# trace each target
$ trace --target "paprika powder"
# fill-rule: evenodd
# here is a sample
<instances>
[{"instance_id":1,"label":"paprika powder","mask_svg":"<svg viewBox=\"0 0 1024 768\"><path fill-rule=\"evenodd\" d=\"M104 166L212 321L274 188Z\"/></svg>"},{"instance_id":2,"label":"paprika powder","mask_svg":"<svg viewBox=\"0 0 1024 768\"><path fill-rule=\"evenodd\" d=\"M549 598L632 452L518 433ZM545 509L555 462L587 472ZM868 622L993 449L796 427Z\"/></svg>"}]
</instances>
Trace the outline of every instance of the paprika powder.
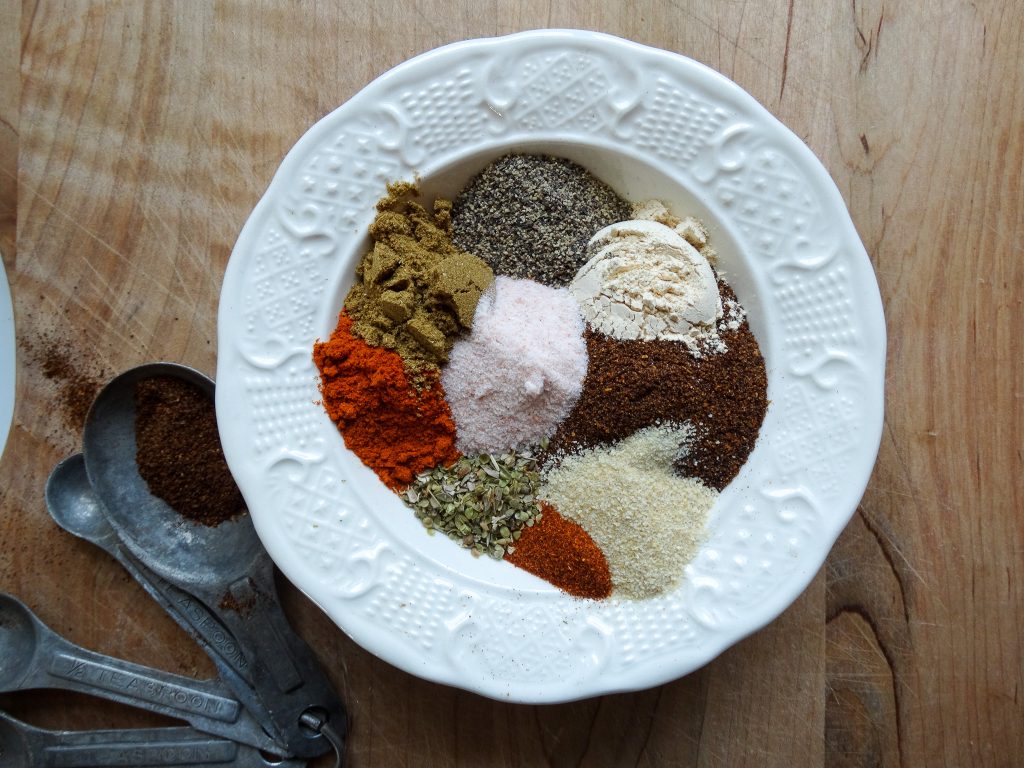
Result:
<instances>
[{"instance_id":1,"label":"paprika powder","mask_svg":"<svg viewBox=\"0 0 1024 768\"><path fill-rule=\"evenodd\" d=\"M461 456L455 447L455 426L436 371L424 371L415 388L407 375L403 357L393 350L372 346L352 333L353 320L343 310L330 340L314 344L313 358L321 377L320 389L323 404L329 416L339 429L346 445L393 490L398 491L409 485L418 473L437 466L450 464Z\"/></svg>"}]
</instances>

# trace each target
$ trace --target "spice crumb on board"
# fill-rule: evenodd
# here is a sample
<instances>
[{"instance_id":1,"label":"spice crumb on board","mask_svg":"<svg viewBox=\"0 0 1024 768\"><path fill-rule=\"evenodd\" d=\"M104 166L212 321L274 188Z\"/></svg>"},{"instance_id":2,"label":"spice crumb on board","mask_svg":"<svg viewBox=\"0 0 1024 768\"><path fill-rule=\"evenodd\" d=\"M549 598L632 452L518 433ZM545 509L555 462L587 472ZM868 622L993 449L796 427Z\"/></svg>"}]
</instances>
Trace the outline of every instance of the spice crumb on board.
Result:
<instances>
[{"instance_id":1,"label":"spice crumb on board","mask_svg":"<svg viewBox=\"0 0 1024 768\"><path fill-rule=\"evenodd\" d=\"M30 361L38 367L44 378L56 387L55 397L64 428L73 433L80 433L84 426L87 414L106 377L91 355L81 345L54 333L21 340L21 347L27 354Z\"/></svg>"},{"instance_id":2,"label":"spice crumb on board","mask_svg":"<svg viewBox=\"0 0 1024 768\"><path fill-rule=\"evenodd\" d=\"M255 592L251 594L244 600L240 600L228 590L223 595L218 605L221 609L233 611L245 617L250 615L257 602L258 596Z\"/></svg>"}]
</instances>

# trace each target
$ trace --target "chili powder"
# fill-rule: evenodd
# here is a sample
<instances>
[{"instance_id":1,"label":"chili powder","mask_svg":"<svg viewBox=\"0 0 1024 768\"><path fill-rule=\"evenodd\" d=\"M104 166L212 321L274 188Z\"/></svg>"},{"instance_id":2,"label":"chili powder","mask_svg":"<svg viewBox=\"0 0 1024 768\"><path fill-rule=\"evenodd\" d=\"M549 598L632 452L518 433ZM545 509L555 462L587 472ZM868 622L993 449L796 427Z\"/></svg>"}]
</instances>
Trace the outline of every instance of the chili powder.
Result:
<instances>
[{"instance_id":1,"label":"chili powder","mask_svg":"<svg viewBox=\"0 0 1024 768\"><path fill-rule=\"evenodd\" d=\"M313 358L321 377L320 390L324 408L341 433L345 443L392 490L399 491L410 484L417 474L440 465L449 465L461 456L455 447L455 426L436 371L424 370L417 382L423 384L417 389L407 375L404 359L399 353L389 349L374 347L352 333L353 320L343 310L330 340L314 344Z\"/></svg>"},{"instance_id":2,"label":"chili powder","mask_svg":"<svg viewBox=\"0 0 1024 768\"><path fill-rule=\"evenodd\" d=\"M243 498L227 466L219 436L213 400L194 384L176 377L159 376L140 380L135 387L135 411L136 460L140 474L152 493L165 501L180 515L203 525L214 526L247 512Z\"/></svg>"},{"instance_id":3,"label":"chili powder","mask_svg":"<svg viewBox=\"0 0 1024 768\"><path fill-rule=\"evenodd\" d=\"M694 440L686 455L674 463L682 476L694 477L720 492L738 473L754 447L768 405L765 361L745 319L737 330L720 330L722 339L728 351L694 358L681 343L670 341L617 340L590 330L586 332L589 366L580 397L570 415L560 425L549 446L549 453L570 452L620 440L639 430L657 424L690 422L695 428ZM735 300L735 295L726 283L718 282L723 301Z\"/></svg>"}]
</instances>

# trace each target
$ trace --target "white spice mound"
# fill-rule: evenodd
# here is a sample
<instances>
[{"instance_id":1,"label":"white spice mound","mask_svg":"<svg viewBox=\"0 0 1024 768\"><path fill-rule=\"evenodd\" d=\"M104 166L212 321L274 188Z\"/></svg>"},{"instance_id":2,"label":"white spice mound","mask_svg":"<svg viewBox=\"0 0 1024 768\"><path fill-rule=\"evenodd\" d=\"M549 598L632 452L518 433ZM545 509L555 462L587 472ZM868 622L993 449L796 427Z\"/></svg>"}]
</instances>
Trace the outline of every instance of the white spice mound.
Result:
<instances>
[{"instance_id":1,"label":"white spice mound","mask_svg":"<svg viewBox=\"0 0 1024 768\"><path fill-rule=\"evenodd\" d=\"M679 477L671 465L693 440L693 427L687 424L648 427L613 445L601 446L564 457L556 466L549 468L539 495L551 503L561 514L576 521L589 533L608 559L615 594L632 599L646 599L674 589L682 579L685 564L695 556L703 538L708 514L719 494L696 479Z\"/></svg>"},{"instance_id":2,"label":"white spice mound","mask_svg":"<svg viewBox=\"0 0 1024 768\"><path fill-rule=\"evenodd\" d=\"M632 219L645 219L661 223L671 228L697 250L709 263L713 267L717 267L717 253L709 242L709 234L705 225L698 219L692 216L680 218L671 213L662 201L653 198L632 204Z\"/></svg>"},{"instance_id":3,"label":"white spice mound","mask_svg":"<svg viewBox=\"0 0 1024 768\"><path fill-rule=\"evenodd\" d=\"M633 204L632 213L633 219L646 219L663 224L673 229L696 249L701 250L708 245L708 233L706 227L697 219L691 216L680 218L671 213L662 201L650 199Z\"/></svg>"},{"instance_id":4,"label":"white spice mound","mask_svg":"<svg viewBox=\"0 0 1024 768\"><path fill-rule=\"evenodd\" d=\"M696 248L674 229L663 223L646 219L634 219L605 227L594 235L587 246L588 261L578 272L570 285L570 291L579 302L585 318L594 329L617 339L672 340L683 342L693 354L700 355L702 342L717 334L716 324L724 313L713 268Z\"/></svg>"},{"instance_id":5,"label":"white spice mound","mask_svg":"<svg viewBox=\"0 0 1024 768\"><path fill-rule=\"evenodd\" d=\"M576 302L566 289L549 287L532 281L499 276L480 300L475 313L470 336L455 343L442 374L442 384L455 422L457 448L465 454L496 453L539 443L542 438L551 436L579 398L588 362L583 320Z\"/></svg>"}]
</instances>

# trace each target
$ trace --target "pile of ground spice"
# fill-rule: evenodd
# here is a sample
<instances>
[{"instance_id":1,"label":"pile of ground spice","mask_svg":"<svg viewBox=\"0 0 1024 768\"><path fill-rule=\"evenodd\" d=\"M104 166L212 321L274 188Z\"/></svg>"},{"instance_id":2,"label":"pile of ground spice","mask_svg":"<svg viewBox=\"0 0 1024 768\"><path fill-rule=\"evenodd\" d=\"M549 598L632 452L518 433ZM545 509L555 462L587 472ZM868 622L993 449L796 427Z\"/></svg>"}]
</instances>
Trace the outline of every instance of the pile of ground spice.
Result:
<instances>
[{"instance_id":1,"label":"pile of ground spice","mask_svg":"<svg viewBox=\"0 0 1024 768\"><path fill-rule=\"evenodd\" d=\"M338 325L328 341L315 343L313 357L321 377L320 391L326 411L341 432L346 445L393 490L399 491L413 481L417 474L440 465L449 465L460 457L455 445L455 427L436 372L424 372L420 388L414 388L406 371L403 359L396 351L372 346L353 335L353 321L344 311L340 314Z\"/></svg>"},{"instance_id":2,"label":"pile of ground spice","mask_svg":"<svg viewBox=\"0 0 1024 768\"><path fill-rule=\"evenodd\" d=\"M417 193L414 185L403 183L388 186L389 195L377 203L378 215L368 230L374 246L361 260L356 271L356 282L345 299L344 307L354 321L353 332L373 346L397 350L412 371L436 371L438 364L446 361L455 337L470 328L480 294L494 281L493 271L481 259L458 250L451 242L451 202L439 199L434 202L432 214L407 197Z\"/></svg>"},{"instance_id":3,"label":"pile of ground spice","mask_svg":"<svg viewBox=\"0 0 1024 768\"><path fill-rule=\"evenodd\" d=\"M753 448L767 409L767 380L764 359L745 319L736 330L725 329L720 333L729 351L696 359L683 345L670 341L622 341L589 331L585 334L590 364L580 397L568 418L562 422L550 443L549 452L570 452L622 439L643 428L663 422L691 422L696 432L688 454L675 462L679 474L695 478L720 491L737 475ZM735 301L735 295L724 282L718 283L723 302Z\"/></svg>"},{"instance_id":4,"label":"pile of ground spice","mask_svg":"<svg viewBox=\"0 0 1024 768\"><path fill-rule=\"evenodd\" d=\"M535 497L540 485L539 462L532 452L506 452L502 455L486 454L464 456L449 467L440 466L418 475L401 496L429 531L440 531L477 556L486 554L496 559L504 557L521 535L521 529L534 525L541 511Z\"/></svg>"},{"instance_id":5,"label":"pile of ground spice","mask_svg":"<svg viewBox=\"0 0 1024 768\"><path fill-rule=\"evenodd\" d=\"M584 325L577 303L566 289L555 289L535 282L500 276L479 301L470 337L457 341L441 377L457 428L457 446L463 453L494 453L537 444L551 435L578 399L587 367L587 354L583 336Z\"/></svg>"},{"instance_id":6,"label":"pile of ground spice","mask_svg":"<svg viewBox=\"0 0 1024 768\"><path fill-rule=\"evenodd\" d=\"M141 380L135 385L135 414L136 460L140 474L153 494L161 499L182 516L203 525L214 526L247 512L243 498L227 466L218 433L213 400L197 386L178 377L160 376Z\"/></svg>"},{"instance_id":7,"label":"pile of ground spice","mask_svg":"<svg viewBox=\"0 0 1024 768\"><path fill-rule=\"evenodd\" d=\"M358 265L356 280L330 340L314 345L323 404L351 450L406 502L429 530L440 530L477 554L503 557L575 596L599 599L615 594L641 600L675 588L703 538L707 513L752 452L768 406L765 362L732 290L720 278L712 327L689 347L658 332L609 336L585 325L567 289L585 262L592 235L621 221L652 235L607 256L644 261L647 246L689 244L713 269L717 258L700 221L673 216L659 200L632 206L584 168L566 159L537 155L505 155L478 174L452 203L437 199L430 210L408 199L418 193L413 183L390 184L369 232L373 246ZM642 262L643 276L612 291L616 312L644 311L679 281L658 263ZM573 334L564 316L550 313L561 293L573 304ZM648 289L644 279L649 272L667 284ZM514 305L501 305L501 290L510 286ZM538 297L521 287L530 285L553 295ZM673 323L674 304L656 329ZM702 282L715 299L713 282Z\"/></svg>"},{"instance_id":8,"label":"pile of ground spice","mask_svg":"<svg viewBox=\"0 0 1024 768\"><path fill-rule=\"evenodd\" d=\"M499 274L535 280L554 287L566 287L586 260L586 246L593 234L607 225L630 218L632 206L586 169L567 159L548 156L511 154L499 158L478 174L456 198L452 214L453 239L456 246L483 259Z\"/></svg>"},{"instance_id":9,"label":"pile of ground spice","mask_svg":"<svg viewBox=\"0 0 1024 768\"><path fill-rule=\"evenodd\" d=\"M506 558L510 563L547 581L572 596L593 599L603 599L611 595L612 587L611 575L606 557L587 532L575 522L563 516L550 504L541 503L542 517L531 527L525 528Z\"/></svg>"},{"instance_id":10,"label":"pile of ground spice","mask_svg":"<svg viewBox=\"0 0 1024 768\"><path fill-rule=\"evenodd\" d=\"M614 444L598 446L563 457L547 472L540 496L587 531L607 558L616 594L629 598L646 600L674 588L682 578L684 565L694 557L703 535L707 516L719 494L696 479L675 474L672 461L688 446L693 433L690 425L664 425L645 428Z\"/></svg>"}]
</instances>

